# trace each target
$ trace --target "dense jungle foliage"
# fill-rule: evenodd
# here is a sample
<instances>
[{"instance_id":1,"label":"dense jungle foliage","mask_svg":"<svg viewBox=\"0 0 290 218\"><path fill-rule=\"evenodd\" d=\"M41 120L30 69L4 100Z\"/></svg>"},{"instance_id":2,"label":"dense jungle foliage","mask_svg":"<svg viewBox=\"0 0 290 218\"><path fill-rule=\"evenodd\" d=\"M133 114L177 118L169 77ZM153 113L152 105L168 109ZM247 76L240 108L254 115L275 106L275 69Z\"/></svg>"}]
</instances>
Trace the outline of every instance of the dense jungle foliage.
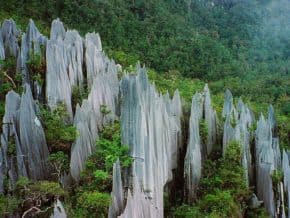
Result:
<instances>
[{"instance_id":1,"label":"dense jungle foliage","mask_svg":"<svg viewBox=\"0 0 290 218\"><path fill-rule=\"evenodd\" d=\"M1 0L0 18L12 17L25 29L29 18L33 18L43 33L49 36L49 29L52 19L59 17L70 28L75 28L83 34L90 31L99 32L106 52L124 66L135 65L137 60L166 77L171 76L173 70L183 77L197 79L208 82L213 93L219 94L229 87L235 96L242 96L246 100L256 102L258 106L271 103L284 115L290 115L290 77L289 73L290 29L289 21L290 15L290 3L286 0L188 0L105 0L50 0L46 1L40 0L25 1ZM290 129L289 125L284 125L283 129ZM286 122L286 117L281 117L281 121Z\"/></svg>"}]
</instances>

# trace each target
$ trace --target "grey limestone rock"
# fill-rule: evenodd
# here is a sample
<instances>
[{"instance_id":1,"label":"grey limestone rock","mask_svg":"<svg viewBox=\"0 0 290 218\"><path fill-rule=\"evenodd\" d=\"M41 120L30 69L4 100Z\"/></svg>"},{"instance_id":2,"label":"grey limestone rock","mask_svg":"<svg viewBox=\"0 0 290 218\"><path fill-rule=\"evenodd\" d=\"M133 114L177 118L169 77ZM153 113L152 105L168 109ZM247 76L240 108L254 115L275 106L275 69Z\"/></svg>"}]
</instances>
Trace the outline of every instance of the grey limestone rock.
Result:
<instances>
[{"instance_id":1,"label":"grey limestone rock","mask_svg":"<svg viewBox=\"0 0 290 218\"><path fill-rule=\"evenodd\" d=\"M74 120L74 124L77 128L79 135L75 143L73 144L71 153L70 170L73 177L78 182L80 172L84 169L86 160L89 155L94 151L95 147L95 143L98 136L98 131L102 129L104 125L116 119L117 119L116 112L118 93L118 83L117 73L112 66L107 72L99 74L95 76L93 85L87 99L83 101L82 106L77 106ZM109 112L109 114L104 114L102 111L102 107L105 107Z\"/></svg>"},{"instance_id":2,"label":"grey limestone rock","mask_svg":"<svg viewBox=\"0 0 290 218\"><path fill-rule=\"evenodd\" d=\"M120 161L118 160L115 164L114 162L113 171L113 189L111 194L112 202L109 209L109 213L108 217L110 218L114 218L118 216L123 212L124 208L124 192L122 183L121 170Z\"/></svg>"},{"instance_id":3,"label":"grey limestone rock","mask_svg":"<svg viewBox=\"0 0 290 218\"><path fill-rule=\"evenodd\" d=\"M5 58L5 53L4 44L2 36L2 31L0 27L0 60L4 60Z\"/></svg>"},{"instance_id":4,"label":"grey limestone rock","mask_svg":"<svg viewBox=\"0 0 290 218\"><path fill-rule=\"evenodd\" d=\"M283 187L277 184L276 190L275 194L273 190L273 185L271 176L274 170L283 170L285 174L284 181L284 186L287 193L288 189L288 182L287 175L288 171L287 166L287 157L283 151L283 162L282 159L278 139L274 135L275 121L273 108L270 105L267 119L262 115L257 123L256 136L256 141L255 139L256 147L256 155L257 187L257 195L262 201L263 199L266 209L272 217L279 216L284 214L284 209L280 210L280 207L284 208L284 204Z\"/></svg>"},{"instance_id":5,"label":"grey limestone rock","mask_svg":"<svg viewBox=\"0 0 290 218\"><path fill-rule=\"evenodd\" d=\"M188 200L191 201L194 197L196 188L199 182L201 176L202 160L202 156L201 152L202 152L199 128L200 119L202 119L203 109L202 104L203 106L203 99L201 93L196 93L193 97L192 101L191 112L189 127L189 139L184 164L184 172L186 184L186 188L188 192Z\"/></svg>"},{"instance_id":6,"label":"grey limestone rock","mask_svg":"<svg viewBox=\"0 0 290 218\"><path fill-rule=\"evenodd\" d=\"M3 132L1 136L1 167L0 185L3 184L3 176L8 176L11 185L13 186L18 178L21 176L25 176L33 180L46 179L49 173L48 158L49 152L46 144L44 132L40 122L36 114L36 108L29 85L25 85L25 91L21 97L16 93L11 90L6 96L5 114L3 120ZM11 150L10 146L15 146L15 150ZM3 187L0 186L0 191L3 191ZM10 149L8 149L9 145Z\"/></svg>"},{"instance_id":7,"label":"grey limestone rock","mask_svg":"<svg viewBox=\"0 0 290 218\"><path fill-rule=\"evenodd\" d=\"M56 202L54 205L53 214L49 217L52 218L67 218L67 215L63 206L60 200L58 198Z\"/></svg>"},{"instance_id":8,"label":"grey limestone rock","mask_svg":"<svg viewBox=\"0 0 290 218\"><path fill-rule=\"evenodd\" d=\"M137 65L137 75L126 75L121 82L121 123L122 143L130 146L130 154L134 159L132 166L133 181L129 182L131 188L128 191L126 207L120 217L163 217L163 188L172 178L172 170L176 163L172 163L177 160L176 156L178 152L180 132L181 134L180 124L181 112L179 94L176 92L174 100L171 100L168 95L163 96L158 93L153 85L149 83L145 69Z\"/></svg>"},{"instance_id":9,"label":"grey limestone rock","mask_svg":"<svg viewBox=\"0 0 290 218\"><path fill-rule=\"evenodd\" d=\"M204 118L207 125L208 133L206 143L207 149L206 147L207 155L208 155L211 153L213 145L216 143L217 131L217 118L215 110L212 107L211 99L210 95L210 91L207 84L206 84L204 88Z\"/></svg>"},{"instance_id":10,"label":"grey limestone rock","mask_svg":"<svg viewBox=\"0 0 290 218\"><path fill-rule=\"evenodd\" d=\"M27 65L27 61L32 57L29 56L34 55L42 55L41 52L41 46L45 46L46 41L46 37L41 34L38 30L33 21L33 20L30 19L26 33L23 33L22 37L21 50L21 70L24 77L24 83L29 83L31 78L30 79L31 75L29 75L29 70Z\"/></svg>"},{"instance_id":11,"label":"grey limestone rock","mask_svg":"<svg viewBox=\"0 0 290 218\"><path fill-rule=\"evenodd\" d=\"M4 20L4 22L2 24L1 30L2 38L4 46L5 54L6 57L11 56L13 56L17 58L19 51L18 40L20 36L20 31L17 27L14 21L15 20L10 19L8 20Z\"/></svg>"}]
</instances>

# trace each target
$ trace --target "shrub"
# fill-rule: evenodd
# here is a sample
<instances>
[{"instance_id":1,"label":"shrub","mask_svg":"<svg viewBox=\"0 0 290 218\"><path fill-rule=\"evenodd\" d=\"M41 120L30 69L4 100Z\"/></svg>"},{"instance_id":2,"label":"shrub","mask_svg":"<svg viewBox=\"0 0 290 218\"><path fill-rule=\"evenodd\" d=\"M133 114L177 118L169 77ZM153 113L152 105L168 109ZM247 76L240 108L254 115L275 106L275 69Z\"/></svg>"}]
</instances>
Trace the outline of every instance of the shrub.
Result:
<instances>
[{"instance_id":1,"label":"shrub","mask_svg":"<svg viewBox=\"0 0 290 218\"><path fill-rule=\"evenodd\" d=\"M38 181L34 183L29 184L28 186L28 190L29 190L26 194L29 196L37 196L43 199L49 197L52 199L58 198L59 197L63 197L67 196L67 193L62 189L58 183L50 181L45 181Z\"/></svg>"},{"instance_id":2,"label":"shrub","mask_svg":"<svg viewBox=\"0 0 290 218\"><path fill-rule=\"evenodd\" d=\"M93 191L95 192L85 192L81 193L79 197L77 199L77 207L82 209L82 213L85 213L82 215L86 215L83 217L89 217L93 214L98 214L98 217L102 218L103 217L107 217L108 210L110 203L111 198L109 194L105 193L101 193L97 191Z\"/></svg>"},{"instance_id":3,"label":"shrub","mask_svg":"<svg viewBox=\"0 0 290 218\"><path fill-rule=\"evenodd\" d=\"M59 104L55 110L51 111L42 107L41 112L41 118L42 120L47 142L51 149L55 151L59 151L61 150L67 152L70 150L71 143L74 142L77 136L77 132L76 128L72 125L67 123L66 121L68 117L68 112L67 114L66 108L64 104Z\"/></svg>"},{"instance_id":4,"label":"shrub","mask_svg":"<svg viewBox=\"0 0 290 218\"><path fill-rule=\"evenodd\" d=\"M235 141L231 141L228 145L228 146L225 152L224 163L228 162L229 163L233 164L235 166L240 166L241 162L242 154L241 146L240 146L239 142Z\"/></svg>"},{"instance_id":5,"label":"shrub","mask_svg":"<svg viewBox=\"0 0 290 218\"><path fill-rule=\"evenodd\" d=\"M49 160L53 167L56 172L59 182L61 177L61 176L63 172L67 172L69 169L69 158L67 154L66 154L62 151L58 151L58 152L50 154L49 156Z\"/></svg>"},{"instance_id":6,"label":"shrub","mask_svg":"<svg viewBox=\"0 0 290 218\"><path fill-rule=\"evenodd\" d=\"M21 177L17 180L16 184L16 188L19 189L27 189L28 185L31 184L30 180L26 177Z\"/></svg>"},{"instance_id":7,"label":"shrub","mask_svg":"<svg viewBox=\"0 0 290 218\"><path fill-rule=\"evenodd\" d=\"M129 167L133 160L129 155L129 150L128 146L124 146L121 142L120 129L120 124L116 121L104 127L103 131L101 133L99 138L96 143L96 152L91 155L86 162L85 170L81 174L81 182L85 190L97 190L103 192L110 192L112 183L112 172L113 164L119 159L122 167Z\"/></svg>"},{"instance_id":8,"label":"shrub","mask_svg":"<svg viewBox=\"0 0 290 218\"><path fill-rule=\"evenodd\" d=\"M42 86L43 83L45 78L46 66L46 62L44 54L43 53L42 55L44 49L41 47L41 51L42 53L34 53L32 50L29 55L29 59L26 63L28 67L31 77L32 80L37 81L40 86Z\"/></svg>"},{"instance_id":9,"label":"shrub","mask_svg":"<svg viewBox=\"0 0 290 218\"><path fill-rule=\"evenodd\" d=\"M199 218L204 217L204 213L203 215L201 211L200 211L198 207L194 207L189 205L184 204L176 208L174 212L174 217L177 218L192 218L194 217Z\"/></svg>"},{"instance_id":10,"label":"shrub","mask_svg":"<svg viewBox=\"0 0 290 218\"><path fill-rule=\"evenodd\" d=\"M6 196L2 194L0 194L0 214L3 218L4 217L9 214L11 215L12 214L18 210L20 203L21 205L21 200L13 196Z\"/></svg>"},{"instance_id":11,"label":"shrub","mask_svg":"<svg viewBox=\"0 0 290 218\"><path fill-rule=\"evenodd\" d=\"M176 217L240 217L245 209L244 205L245 205L251 195L251 191L247 187L244 174L244 170L241 164L241 159L242 153L240 143L233 141L229 143L224 156L216 160L206 160L203 166L203 177L200 181L200 185L197 191L197 195L199 198L195 203L194 207L188 205L184 205L177 209L175 213Z\"/></svg>"},{"instance_id":12,"label":"shrub","mask_svg":"<svg viewBox=\"0 0 290 218\"><path fill-rule=\"evenodd\" d=\"M199 124L199 129L201 140L204 144L206 144L208 135L208 126L205 120L204 119L200 119Z\"/></svg>"},{"instance_id":13,"label":"shrub","mask_svg":"<svg viewBox=\"0 0 290 218\"><path fill-rule=\"evenodd\" d=\"M199 202L198 204L200 208L202 211L206 211L208 213L215 213L221 215L221 217L227 216L234 217L239 217L240 212L239 209L240 209L238 205L235 201L235 200L229 191L224 191L217 189L214 193L205 195Z\"/></svg>"},{"instance_id":14,"label":"shrub","mask_svg":"<svg viewBox=\"0 0 290 218\"><path fill-rule=\"evenodd\" d=\"M77 104L81 105L83 100L83 99L87 98L88 94L87 90L84 87L74 86L72 88L72 104L74 108Z\"/></svg>"},{"instance_id":15,"label":"shrub","mask_svg":"<svg viewBox=\"0 0 290 218\"><path fill-rule=\"evenodd\" d=\"M105 116L110 113L111 113L111 112L107 106L108 105L101 105L100 108L101 113Z\"/></svg>"},{"instance_id":16,"label":"shrub","mask_svg":"<svg viewBox=\"0 0 290 218\"><path fill-rule=\"evenodd\" d=\"M115 122L105 127L99 139L96 143L97 147L97 151L100 155L104 157L105 163L105 167L107 171L111 171L112 168L114 163L119 159L123 167L127 167L132 163L132 159L129 155L129 147L125 145L122 145L121 141L120 126L119 122Z\"/></svg>"},{"instance_id":17,"label":"shrub","mask_svg":"<svg viewBox=\"0 0 290 218\"><path fill-rule=\"evenodd\" d=\"M22 199L22 204L21 209L23 213L23 217L26 217L28 214L33 217L41 213L45 217L51 212L49 211L52 207L56 199L60 198L64 198L68 196L68 193L62 189L58 183L50 181L43 181L31 182L28 178L24 177L20 177L16 184L16 191L15 195Z\"/></svg>"},{"instance_id":18,"label":"shrub","mask_svg":"<svg viewBox=\"0 0 290 218\"><path fill-rule=\"evenodd\" d=\"M9 137L7 150L7 154L10 155L14 155L15 157L16 153L16 145L14 136L10 136L12 137Z\"/></svg>"},{"instance_id":19,"label":"shrub","mask_svg":"<svg viewBox=\"0 0 290 218\"><path fill-rule=\"evenodd\" d=\"M273 171L271 175L272 180L274 184L277 184L283 180L283 172L280 170L277 169Z\"/></svg>"}]
</instances>

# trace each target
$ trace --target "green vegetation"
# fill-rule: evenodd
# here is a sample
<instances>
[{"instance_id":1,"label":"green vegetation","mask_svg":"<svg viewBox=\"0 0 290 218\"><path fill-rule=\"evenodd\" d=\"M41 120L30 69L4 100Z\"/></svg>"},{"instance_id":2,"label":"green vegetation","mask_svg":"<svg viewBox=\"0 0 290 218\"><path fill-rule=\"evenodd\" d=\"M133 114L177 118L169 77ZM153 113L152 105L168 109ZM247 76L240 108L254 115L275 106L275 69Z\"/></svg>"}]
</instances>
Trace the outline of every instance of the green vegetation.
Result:
<instances>
[{"instance_id":1,"label":"green vegetation","mask_svg":"<svg viewBox=\"0 0 290 218\"><path fill-rule=\"evenodd\" d=\"M75 127L71 124L68 124L68 114L66 110L66 106L63 104L59 104L55 110L51 111L50 110L45 108L46 107L42 107L41 112L41 118L45 132L47 143L52 150L55 151L63 151L67 152L70 151L70 147L72 142L74 142L77 136L77 131Z\"/></svg>"},{"instance_id":2,"label":"green vegetation","mask_svg":"<svg viewBox=\"0 0 290 218\"><path fill-rule=\"evenodd\" d=\"M180 93L180 94L188 104L191 104L192 97L195 92L203 90L205 83L198 79L191 79L183 77L178 71L171 71L167 74L159 74L155 71L153 69L149 69L148 72L148 77L151 82L154 82L157 88L161 93L166 94L167 90L169 92L170 96L173 96L175 90L178 89Z\"/></svg>"},{"instance_id":3,"label":"green vegetation","mask_svg":"<svg viewBox=\"0 0 290 218\"><path fill-rule=\"evenodd\" d=\"M6 60L0 60L0 132L2 132L2 121L5 111L5 96L9 91L13 89L17 92L20 93L22 92L22 88L21 84L22 80L21 74L16 72L16 59L13 57L7 57Z\"/></svg>"},{"instance_id":4,"label":"green vegetation","mask_svg":"<svg viewBox=\"0 0 290 218\"><path fill-rule=\"evenodd\" d=\"M265 113L269 103L273 104L277 115L279 139L282 148L290 149L290 85L289 62L290 40L289 35L290 3L283 0L266 0L222 1L218 0L188 1L148 0L129 1L121 0L93 1L89 0L25 1L7 0L2 3L0 10L0 21L11 16L24 31L29 18L33 18L42 33L48 35L52 19L59 17L71 29L75 28L83 34L94 31L100 32L104 49L108 55L122 65L124 70L132 71L137 61L145 64L149 69L148 77L164 95L167 89L171 97L177 88L185 101L185 111L189 110L193 93L203 90L205 82L209 83L215 108L218 114L222 112L223 93L226 88L230 89L234 96L241 96L257 116L261 111ZM241 149L237 142L231 142L224 158L213 158L205 161L201 183L194 206L184 205L177 208L174 214L178 217L240 217L247 209L247 217L268 217L263 209L248 210L245 203L251 192L245 185L243 171L240 165ZM104 128L96 145L96 150L88 160L78 188L74 189L67 203L79 209L72 210L75 217L85 217L94 214L106 216L112 180L112 165L119 158L123 167L129 167L133 160L129 155L128 146L122 145L120 135L120 125L116 122ZM68 171L70 147L77 135L75 127L68 123L68 115L63 104L53 111L41 109L42 120L49 148L52 153L49 158L59 180L61 173ZM0 127L4 113L6 92L13 89L21 93L21 76L16 71L16 59L10 57L0 62ZM45 69L44 54L31 54L27 63L34 81L43 84ZM23 186L21 199L28 195L27 189L43 197L43 193L48 193L47 188L40 194L43 187L57 188L57 185L46 182L34 184L36 188L28 180L20 179L17 186ZM0 209L5 213L16 209L17 199L11 199L3 196L0 200ZM72 96L73 105L80 104L87 95L86 88L73 87ZM200 132L202 140L206 139L208 129L205 122L200 121ZM275 185L284 177L279 171L274 171L272 177ZM15 142L11 141L8 147L9 155L15 155ZM106 105L102 105L100 109L104 116L110 113ZM11 188L6 180L5 186ZM251 132L256 130L253 124ZM231 125L237 125L232 120Z\"/></svg>"},{"instance_id":5,"label":"green vegetation","mask_svg":"<svg viewBox=\"0 0 290 218\"><path fill-rule=\"evenodd\" d=\"M36 215L37 214L43 214L50 215L50 209L52 209L54 201L59 198L63 198L67 196L67 192L62 189L59 184L51 181L43 181L31 182L28 178L24 177L20 177L16 183L16 187L10 190L12 195L6 195L0 194L0 215L3 216L7 215L11 215L17 212L23 214L27 213Z\"/></svg>"},{"instance_id":6,"label":"green vegetation","mask_svg":"<svg viewBox=\"0 0 290 218\"><path fill-rule=\"evenodd\" d=\"M209 159L205 161L203 171L203 177L200 182L200 186L197 192L198 199L194 204L194 206L187 205L183 205L177 208L174 214L177 218L196 217L240 217L246 211L246 203L251 196L251 192L247 187L243 168L241 165L241 156L242 154L240 144L234 141L229 144L224 157L213 160Z\"/></svg>"},{"instance_id":7,"label":"green vegetation","mask_svg":"<svg viewBox=\"0 0 290 218\"><path fill-rule=\"evenodd\" d=\"M208 135L208 127L207 123L204 119L200 119L199 126L199 130L201 141L204 143L202 144L206 144Z\"/></svg>"},{"instance_id":8,"label":"green vegetation","mask_svg":"<svg viewBox=\"0 0 290 218\"><path fill-rule=\"evenodd\" d=\"M21 202L22 201L16 198L17 197L10 196L6 196L2 194L0 194L0 214L2 217L6 217L4 216L7 215L17 211L19 206Z\"/></svg>"},{"instance_id":9,"label":"green vegetation","mask_svg":"<svg viewBox=\"0 0 290 218\"><path fill-rule=\"evenodd\" d=\"M79 29L83 34L90 31L100 32L105 49L109 55L113 57L126 68L134 64L139 60L156 71L168 74L173 70L179 71L183 76L202 79L209 81L215 93L219 92L227 88L233 90L235 95L244 95L260 102L276 102L285 95L289 100L289 74L289 62L287 58L289 53L289 41L288 37L289 29L286 22L289 17L289 4L271 0L263 1L254 0L238 1L167 1L145 0L133 1L116 0L102 1L82 1L74 0L57 2L50 0L45 2L8 0L4 2L0 12L0 18L13 17L22 27L27 24L27 18L31 17L36 20L39 28L47 34L52 19L59 17L71 28ZM271 25L275 20L277 25ZM265 14L270 14L266 18Z\"/></svg>"},{"instance_id":10,"label":"green vegetation","mask_svg":"<svg viewBox=\"0 0 290 218\"><path fill-rule=\"evenodd\" d=\"M73 209L70 213L72 217L89 217L93 214L98 214L98 217L107 217L108 210L111 198L110 197L110 193L112 189L112 174L113 164L119 159L122 167L129 167L133 160L129 155L129 147L121 144L120 127L120 123L116 121L105 126L101 133L99 138L96 143L96 151L90 156L86 162L86 168L81 174L80 185L75 190L75 194L71 198L71 203Z\"/></svg>"},{"instance_id":11,"label":"green vegetation","mask_svg":"<svg viewBox=\"0 0 290 218\"><path fill-rule=\"evenodd\" d=\"M101 105L100 108L101 113L105 116L109 114L110 113L111 113L110 109L106 106L108 105Z\"/></svg>"},{"instance_id":12,"label":"green vegetation","mask_svg":"<svg viewBox=\"0 0 290 218\"><path fill-rule=\"evenodd\" d=\"M83 100L84 98L85 100L88 96L88 92L85 87L75 86L73 86L72 89L72 104L74 108L77 104L81 105Z\"/></svg>"},{"instance_id":13,"label":"green vegetation","mask_svg":"<svg viewBox=\"0 0 290 218\"><path fill-rule=\"evenodd\" d=\"M16 155L16 150L15 137L13 136L9 138L7 150L7 154L10 155Z\"/></svg>"},{"instance_id":14,"label":"green vegetation","mask_svg":"<svg viewBox=\"0 0 290 218\"><path fill-rule=\"evenodd\" d=\"M89 217L93 214L97 215L98 217L103 218L107 217L108 210L108 206L109 206L111 201L111 197L110 194L106 193L101 193L97 191L92 191L94 192L83 192L77 199L77 205L78 215L82 215L82 217Z\"/></svg>"},{"instance_id":15,"label":"green vegetation","mask_svg":"<svg viewBox=\"0 0 290 218\"><path fill-rule=\"evenodd\" d=\"M281 0L272 0L260 1L256 0L234 1L220 1L216 0L190 1L140 0L136 1L114 0L103 1L77 0L55 1L49 0L45 2L6 0L0 10L0 20L12 16L24 31L30 17L36 20L36 24L47 36L52 19L59 17L70 28L75 28L83 34L90 31L100 32L105 51L119 63L123 65L123 69L130 71L138 60L154 71L154 73L149 72L149 78L156 83L157 87L163 92L168 88L170 95L177 87L186 101L190 103L193 92L202 89L203 84L200 80L207 81L214 97L217 101L217 111L220 111L220 98L225 89L229 88L235 96L242 96L246 102L254 102L255 111L259 112L271 102L275 106L276 112L284 118L279 120L279 128L283 131L281 135L284 147L289 147L287 141L290 137L289 116L290 85L289 81L289 56L290 42L289 37L290 29L288 25L290 4ZM82 95L75 90L73 101L79 103ZM33 79L41 82L44 78L39 74L35 74Z\"/></svg>"},{"instance_id":16,"label":"green vegetation","mask_svg":"<svg viewBox=\"0 0 290 218\"><path fill-rule=\"evenodd\" d=\"M29 60L26 62L30 73L31 78L33 81L37 81L40 86L42 86L45 78L46 68L46 62L43 48L41 48L41 53L38 54L38 53L31 52L29 55Z\"/></svg>"},{"instance_id":17,"label":"green vegetation","mask_svg":"<svg viewBox=\"0 0 290 218\"><path fill-rule=\"evenodd\" d=\"M59 183L60 182L61 176L64 172L68 172L69 170L69 158L67 154L66 154L62 151L58 151L58 152L50 154L49 156L49 160L53 167L55 171L58 178Z\"/></svg>"},{"instance_id":18,"label":"green vegetation","mask_svg":"<svg viewBox=\"0 0 290 218\"><path fill-rule=\"evenodd\" d=\"M282 171L277 169L278 170L274 170L271 175L272 181L274 185L276 185L280 183L281 181L282 183L283 177L283 173Z\"/></svg>"}]
</instances>

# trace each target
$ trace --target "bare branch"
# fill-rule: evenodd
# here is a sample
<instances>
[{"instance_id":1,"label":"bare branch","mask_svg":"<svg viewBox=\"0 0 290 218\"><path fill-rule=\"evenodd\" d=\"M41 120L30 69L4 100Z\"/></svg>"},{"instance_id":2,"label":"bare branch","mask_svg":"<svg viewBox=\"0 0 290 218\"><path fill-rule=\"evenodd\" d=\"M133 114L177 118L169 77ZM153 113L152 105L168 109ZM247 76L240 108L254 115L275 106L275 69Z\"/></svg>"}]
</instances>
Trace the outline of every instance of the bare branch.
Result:
<instances>
[{"instance_id":1,"label":"bare branch","mask_svg":"<svg viewBox=\"0 0 290 218\"><path fill-rule=\"evenodd\" d=\"M13 85L14 88L18 88L17 87L13 79L8 75L6 71L3 72L3 73L6 78L8 78L9 81L10 79L10 81Z\"/></svg>"}]
</instances>

